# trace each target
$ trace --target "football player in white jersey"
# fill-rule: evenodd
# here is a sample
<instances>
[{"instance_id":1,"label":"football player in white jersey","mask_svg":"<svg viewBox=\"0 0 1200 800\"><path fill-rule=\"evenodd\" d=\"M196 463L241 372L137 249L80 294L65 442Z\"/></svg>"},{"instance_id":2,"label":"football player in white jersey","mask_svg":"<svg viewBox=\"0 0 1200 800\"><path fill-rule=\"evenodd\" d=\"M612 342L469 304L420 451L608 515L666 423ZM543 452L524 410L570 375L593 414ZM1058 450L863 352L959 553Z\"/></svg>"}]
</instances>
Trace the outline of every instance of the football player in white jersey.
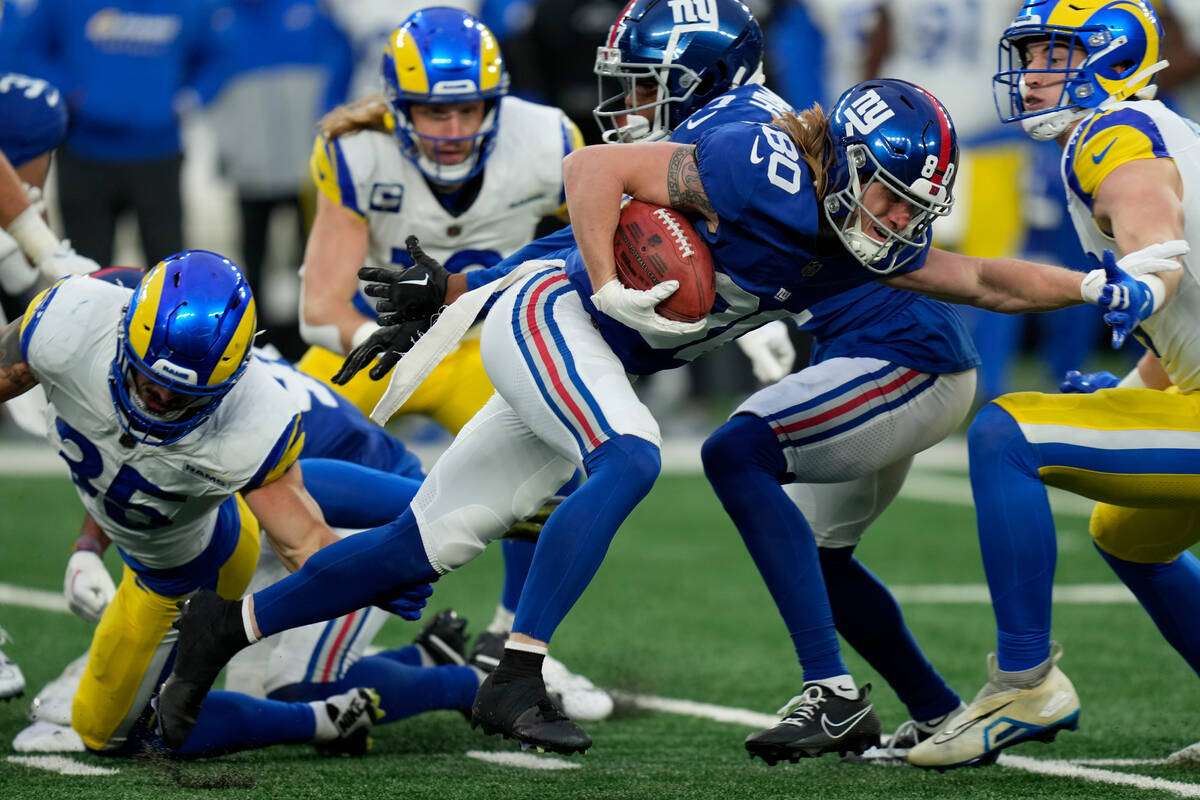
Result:
<instances>
[{"instance_id":1,"label":"football player in white jersey","mask_svg":"<svg viewBox=\"0 0 1200 800\"><path fill-rule=\"evenodd\" d=\"M78 565L94 557L114 541L125 563L123 579L100 619L71 713L73 727L88 749L119 756L156 743L149 700L174 650L177 602L197 588L210 587L231 598L241 594L257 561L259 522L269 525L270 542L289 569L296 569L317 548L336 539L305 489L294 461L305 439L298 410L285 391L249 354L257 316L248 285L233 262L207 251L187 251L166 259L143 278L135 293L101 280L64 278L37 296L24 316L0 332L0 402L40 385L46 392L46 435L64 457L89 518L71 561ZM202 710L196 732L172 750L177 756L212 754L282 742L315 741L331 752L362 752L377 709L372 693L357 689L314 703L279 703L226 692ZM424 601L423 591L397 600L393 607L415 618ZM95 571L80 565L74 577L91 578ZM79 592L81 603L98 593Z\"/></svg>"},{"instance_id":2,"label":"football player in white jersey","mask_svg":"<svg viewBox=\"0 0 1200 800\"><path fill-rule=\"evenodd\" d=\"M1000 40L1000 71L994 79L1002 119L1018 121L1034 139L1057 141L1063 148L1062 170L1071 216L1084 249L1111 269L1114 261L1139 280L1127 288L1126 307L1107 314L1117 346L1132 329L1149 351L1137 369L1114 387L1085 394L1020 393L1002 396L980 411L968 436L980 543L998 628L996 653L989 663L989 679L971 706L909 754L912 764L940 769L994 761L1001 749L1028 739L1051 740L1059 730L1076 728L1081 704L1073 686L1057 665L1062 650L1050 641L1051 599L1056 552L1055 529L1044 486L1055 486L1098 500L1089 526L1098 551L1146 609L1169 643L1200 673L1200 618L1189 610L1200 607L1200 562L1187 549L1200 539L1195 505L1200 499L1200 478L1195 467L1200 441L1200 272L1188 242L1200 239L1200 209L1193 199L1200 187L1200 128L1154 100L1154 75L1167 65L1160 57L1161 28L1153 8L1141 0L1028 0Z\"/></svg>"},{"instance_id":3,"label":"football player in white jersey","mask_svg":"<svg viewBox=\"0 0 1200 800\"><path fill-rule=\"evenodd\" d=\"M560 160L583 143L577 127L558 109L507 96L509 79L497 42L489 29L466 11L439 6L416 12L391 33L381 62L385 92L339 108L323 120L310 164L319 191L317 213L304 257L301 333L311 347L298 363L299 369L330 384L365 413L371 413L387 384L363 373L339 385L332 380L342 366L343 356L377 330L375 305L362 293L357 272L364 264L400 269L414 265L404 243L411 234L454 275L493 265L531 240L539 220L551 214L566 218ZM477 335L465 339L397 414L419 413L433 418L455 435L495 391L482 367ZM476 646L489 650L484 660L499 655L533 556L533 541L504 540L506 576L494 619ZM584 716L608 716L612 702L595 696L601 707Z\"/></svg>"}]
</instances>

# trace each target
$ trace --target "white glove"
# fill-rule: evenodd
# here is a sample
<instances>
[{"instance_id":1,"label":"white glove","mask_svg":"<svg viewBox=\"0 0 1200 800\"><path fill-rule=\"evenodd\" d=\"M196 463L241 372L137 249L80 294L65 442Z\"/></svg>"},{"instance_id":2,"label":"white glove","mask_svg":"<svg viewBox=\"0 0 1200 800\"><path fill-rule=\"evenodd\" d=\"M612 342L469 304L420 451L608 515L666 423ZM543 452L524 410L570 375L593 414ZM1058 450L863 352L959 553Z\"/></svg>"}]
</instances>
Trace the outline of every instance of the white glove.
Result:
<instances>
[{"instance_id":1,"label":"white glove","mask_svg":"<svg viewBox=\"0 0 1200 800\"><path fill-rule=\"evenodd\" d=\"M64 276L89 274L100 269L100 265L90 259L77 254L70 245L70 241L63 239L55 249L43 255L37 265L43 276L52 281L56 281Z\"/></svg>"},{"instance_id":2,"label":"white glove","mask_svg":"<svg viewBox=\"0 0 1200 800\"><path fill-rule=\"evenodd\" d=\"M64 594L71 610L83 619L93 622L98 621L116 593L116 588L99 555L89 550L76 550L71 555L68 561L64 584Z\"/></svg>"},{"instance_id":3,"label":"white glove","mask_svg":"<svg viewBox=\"0 0 1200 800\"><path fill-rule=\"evenodd\" d=\"M11 295L19 295L34 285L38 277L38 271L31 266L16 240L11 237L6 231L0 231L0 289Z\"/></svg>"},{"instance_id":4,"label":"white glove","mask_svg":"<svg viewBox=\"0 0 1200 800\"><path fill-rule=\"evenodd\" d=\"M736 341L743 353L750 359L755 378L762 384L771 384L779 381L791 373L796 354L787 329L787 323L781 320L774 320L758 328L741 335Z\"/></svg>"},{"instance_id":5,"label":"white glove","mask_svg":"<svg viewBox=\"0 0 1200 800\"><path fill-rule=\"evenodd\" d=\"M633 329L649 333L661 333L677 335L693 334L704 330L707 325L707 319L694 322L684 322L668 319L656 313L655 307L678 289L679 283L674 280L665 281L647 290L638 290L624 287L617 278L613 278L590 297L597 310Z\"/></svg>"},{"instance_id":6,"label":"white glove","mask_svg":"<svg viewBox=\"0 0 1200 800\"><path fill-rule=\"evenodd\" d=\"M1186 240L1173 240L1150 245L1140 250L1127 254L1118 261L1117 265L1131 276L1136 278L1151 272L1167 272L1179 270L1182 266L1174 258L1189 254L1191 248Z\"/></svg>"}]
</instances>

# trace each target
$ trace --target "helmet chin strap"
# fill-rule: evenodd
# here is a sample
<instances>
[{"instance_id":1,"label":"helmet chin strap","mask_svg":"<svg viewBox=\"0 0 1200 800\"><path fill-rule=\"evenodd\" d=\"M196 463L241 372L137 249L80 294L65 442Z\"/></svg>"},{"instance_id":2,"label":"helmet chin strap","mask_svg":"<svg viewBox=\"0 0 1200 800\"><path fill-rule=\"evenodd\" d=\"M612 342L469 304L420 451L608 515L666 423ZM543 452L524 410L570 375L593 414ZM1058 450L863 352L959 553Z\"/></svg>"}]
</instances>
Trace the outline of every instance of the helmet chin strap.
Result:
<instances>
[{"instance_id":1,"label":"helmet chin strap","mask_svg":"<svg viewBox=\"0 0 1200 800\"><path fill-rule=\"evenodd\" d=\"M1047 114L1021 119L1021 124L1027 135L1038 141L1047 141L1055 139L1067 131L1077 121L1090 113L1091 109L1075 107L1061 109Z\"/></svg>"}]
</instances>

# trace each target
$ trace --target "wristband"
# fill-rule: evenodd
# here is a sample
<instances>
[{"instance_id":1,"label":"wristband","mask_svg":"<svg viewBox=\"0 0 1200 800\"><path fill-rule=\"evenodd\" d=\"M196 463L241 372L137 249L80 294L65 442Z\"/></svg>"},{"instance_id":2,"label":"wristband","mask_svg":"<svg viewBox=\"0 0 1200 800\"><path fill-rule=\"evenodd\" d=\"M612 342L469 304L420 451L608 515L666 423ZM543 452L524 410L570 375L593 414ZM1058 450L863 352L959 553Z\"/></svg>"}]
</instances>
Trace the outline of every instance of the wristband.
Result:
<instances>
[{"instance_id":1,"label":"wristband","mask_svg":"<svg viewBox=\"0 0 1200 800\"><path fill-rule=\"evenodd\" d=\"M1148 316L1160 310L1162 306L1166 301L1166 288L1164 282L1155 274L1146 274L1136 279L1145 286L1151 297L1152 301L1150 312L1145 316Z\"/></svg>"},{"instance_id":2,"label":"wristband","mask_svg":"<svg viewBox=\"0 0 1200 800\"><path fill-rule=\"evenodd\" d=\"M19 214L7 227L7 231L19 244L31 262L37 264L59 247L59 238L52 232L34 206L31 205Z\"/></svg>"},{"instance_id":3,"label":"wristband","mask_svg":"<svg viewBox=\"0 0 1200 800\"><path fill-rule=\"evenodd\" d=\"M1117 388L1148 388L1140 375L1140 371L1136 366L1117 384Z\"/></svg>"},{"instance_id":4,"label":"wristband","mask_svg":"<svg viewBox=\"0 0 1200 800\"><path fill-rule=\"evenodd\" d=\"M73 547L71 552L86 551L93 552L102 558L105 550L104 545L96 538L87 534L83 534L77 540Z\"/></svg>"}]
</instances>

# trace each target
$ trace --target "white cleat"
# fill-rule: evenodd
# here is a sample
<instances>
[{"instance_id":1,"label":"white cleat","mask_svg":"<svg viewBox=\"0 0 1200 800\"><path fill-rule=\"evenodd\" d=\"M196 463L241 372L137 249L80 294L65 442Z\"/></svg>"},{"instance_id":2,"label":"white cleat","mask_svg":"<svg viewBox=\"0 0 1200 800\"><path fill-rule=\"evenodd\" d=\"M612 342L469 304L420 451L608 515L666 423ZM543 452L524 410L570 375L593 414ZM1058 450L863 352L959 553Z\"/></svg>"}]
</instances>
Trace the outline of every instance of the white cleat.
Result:
<instances>
[{"instance_id":1,"label":"white cleat","mask_svg":"<svg viewBox=\"0 0 1200 800\"><path fill-rule=\"evenodd\" d=\"M71 727L43 721L36 721L18 733L12 744L14 751L26 753L35 752L42 753L85 752L86 748L81 738Z\"/></svg>"},{"instance_id":2,"label":"white cleat","mask_svg":"<svg viewBox=\"0 0 1200 800\"><path fill-rule=\"evenodd\" d=\"M33 721L42 721L70 727L72 703L81 681L87 662L90 651L85 651L83 655L72 661L58 677L48 683L35 695L27 711L28 718Z\"/></svg>"},{"instance_id":3,"label":"white cleat","mask_svg":"<svg viewBox=\"0 0 1200 800\"><path fill-rule=\"evenodd\" d=\"M548 693L557 698L564 713L574 720L593 721L606 719L614 710L614 701L606 691L598 688L585 676L573 673L560 661L547 655L543 663L543 677Z\"/></svg>"},{"instance_id":4,"label":"white cleat","mask_svg":"<svg viewBox=\"0 0 1200 800\"><path fill-rule=\"evenodd\" d=\"M25 679L18 665L7 657L4 652L0 650L0 700L8 701L23 694L25 689ZM0 644L9 643L11 639L4 629L0 628Z\"/></svg>"},{"instance_id":5,"label":"white cleat","mask_svg":"<svg viewBox=\"0 0 1200 800\"><path fill-rule=\"evenodd\" d=\"M1038 685L1029 689L1004 688L996 683L997 671L994 655L989 656L989 681L967 708L953 717L942 730L920 743L909 752L908 761L915 766L941 771L964 766L982 766L994 763L1002 750L1024 741L1033 740L1051 742L1060 730L1076 730L1080 713L1080 702L1072 683L1057 665L1062 649L1056 648L1050 659L1052 663L1046 678Z\"/></svg>"},{"instance_id":6,"label":"white cleat","mask_svg":"<svg viewBox=\"0 0 1200 800\"><path fill-rule=\"evenodd\" d=\"M1166 764L1172 766L1200 767L1200 742L1181 749L1171 754L1166 760Z\"/></svg>"}]
</instances>

